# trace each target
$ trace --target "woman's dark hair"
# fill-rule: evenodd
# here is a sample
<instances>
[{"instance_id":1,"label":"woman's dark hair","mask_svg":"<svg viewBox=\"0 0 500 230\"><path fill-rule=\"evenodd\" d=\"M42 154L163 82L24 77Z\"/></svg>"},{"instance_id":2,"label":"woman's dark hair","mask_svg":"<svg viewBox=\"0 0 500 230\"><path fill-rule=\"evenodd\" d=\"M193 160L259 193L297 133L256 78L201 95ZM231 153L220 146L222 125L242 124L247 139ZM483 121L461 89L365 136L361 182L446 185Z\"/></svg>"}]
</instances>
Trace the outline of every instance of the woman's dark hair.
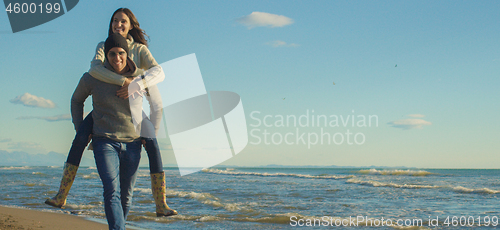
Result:
<instances>
[{"instance_id":1,"label":"woman's dark hair","mask_svg":"<svg viewBox=\"0 0 500 230\"><path fill-rule=\"evenodd\" d=\"M148 41L144 38L147 36L149 40L149 37L145 32L143 29L141 29L138 21L133 13L127 8L119 8L112 15L109 27L108 35L109 37L112 33L113 35L112 25L114 18L115 14L119 12L123 12L129 18L132 29L127 34L131 35L134 40L134 42L137 42L143 44L147 46Z\"/></svg>"}]
</instances>

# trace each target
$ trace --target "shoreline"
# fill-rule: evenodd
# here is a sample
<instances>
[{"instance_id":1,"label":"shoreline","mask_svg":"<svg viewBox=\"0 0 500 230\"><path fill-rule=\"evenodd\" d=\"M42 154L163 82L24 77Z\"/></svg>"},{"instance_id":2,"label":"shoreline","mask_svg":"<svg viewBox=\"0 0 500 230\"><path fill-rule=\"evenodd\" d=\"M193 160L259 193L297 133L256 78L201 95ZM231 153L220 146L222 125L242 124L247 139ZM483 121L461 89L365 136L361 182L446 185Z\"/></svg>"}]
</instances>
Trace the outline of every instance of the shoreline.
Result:
<instances>
[{"instance_id":1,"label":"shoreline","mask_svg":"<svg viewBox=\"0 0 500 230\"><path fill-rule=\"evenodd\" d=\"M64 230L68 229L77 230L88 230L86 229L104 230L108 229L108 225L77 216L69 214L53 212L48 212L19 207L9 206L0 206L0 230L26 229L30 229L34 230L39 229ZM107 220L103 220L105 224Z\"/></svg>"}]
</instances>

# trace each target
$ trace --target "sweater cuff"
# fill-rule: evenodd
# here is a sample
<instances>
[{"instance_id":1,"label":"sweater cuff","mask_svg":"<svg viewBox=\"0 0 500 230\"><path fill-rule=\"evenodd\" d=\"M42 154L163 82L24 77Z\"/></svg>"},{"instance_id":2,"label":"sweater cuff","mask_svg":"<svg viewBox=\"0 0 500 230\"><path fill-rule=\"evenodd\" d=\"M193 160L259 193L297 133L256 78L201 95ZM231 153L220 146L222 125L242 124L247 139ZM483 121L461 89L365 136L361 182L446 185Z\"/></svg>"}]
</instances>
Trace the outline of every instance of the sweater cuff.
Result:
<instances>
[{"instance_id":1,"label":"sweater cuff","mask_svg":"<svg viewBox=\"0 0 500 230\"><path fill-rule=\"evenodd\" d=\"M120 79L121 83L121 85L122 87L125 83L126 82L124 77Z\"/></svg>"},{"instance_id":2,"label":"sweater cuff","mask_svg":"<svg viewBox=\"0 0 500 230\"><path fill-rule=\"evenodd\" d=\"M140 81L137 81L138 86L139 84L140 90L140 91L144 90L147 86L144 85L144 81L142 80L138 80Z\"/></svg>"}]
</instances>

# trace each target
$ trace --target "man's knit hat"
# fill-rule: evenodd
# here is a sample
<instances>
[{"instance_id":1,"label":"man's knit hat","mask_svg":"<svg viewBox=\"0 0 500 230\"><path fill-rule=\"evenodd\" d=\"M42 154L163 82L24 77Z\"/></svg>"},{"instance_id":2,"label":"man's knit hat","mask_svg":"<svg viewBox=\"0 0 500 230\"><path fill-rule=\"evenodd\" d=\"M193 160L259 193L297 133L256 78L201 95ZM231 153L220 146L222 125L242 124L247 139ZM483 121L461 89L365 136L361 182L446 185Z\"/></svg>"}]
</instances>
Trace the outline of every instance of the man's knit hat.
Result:
<instances>
[{"instance_id":1,"label":"man's knit hat","mask_svg":"<svg viewBox=\"0 0 500 230\"><path fill-rule=\"evenodd\" d=\"M106 39L105 44L105 53L106 57L109 51L109 50L115 47L119 47L124 49L127 53L127 57L129 50L127 40L121 35L117 33L113 33Z\"/></svg>"}]
</instances>

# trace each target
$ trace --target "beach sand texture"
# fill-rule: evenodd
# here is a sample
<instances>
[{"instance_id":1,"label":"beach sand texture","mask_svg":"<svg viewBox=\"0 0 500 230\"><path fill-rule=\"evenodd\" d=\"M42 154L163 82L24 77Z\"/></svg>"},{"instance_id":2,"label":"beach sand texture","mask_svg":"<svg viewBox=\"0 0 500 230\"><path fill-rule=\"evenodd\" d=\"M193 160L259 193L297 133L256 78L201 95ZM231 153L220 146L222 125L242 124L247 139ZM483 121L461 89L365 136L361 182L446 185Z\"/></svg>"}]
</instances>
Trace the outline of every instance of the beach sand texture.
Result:
<instances>
[{"instance_id":1,"label":"beach sand texture","mask_svg":"<svg viewBox=\"0 0 500 230\"><path fill-rule=\"evenodd\" d=\"M0 206L0 230L14 230L12 229L36 230L40 229L63 230L69 229L76 230L86 230L90 229L97 230L104 230L109 229L107 225L87 220L86 219L68 214L44 212L25 209Z\"/></svg>"}]
</instances>

